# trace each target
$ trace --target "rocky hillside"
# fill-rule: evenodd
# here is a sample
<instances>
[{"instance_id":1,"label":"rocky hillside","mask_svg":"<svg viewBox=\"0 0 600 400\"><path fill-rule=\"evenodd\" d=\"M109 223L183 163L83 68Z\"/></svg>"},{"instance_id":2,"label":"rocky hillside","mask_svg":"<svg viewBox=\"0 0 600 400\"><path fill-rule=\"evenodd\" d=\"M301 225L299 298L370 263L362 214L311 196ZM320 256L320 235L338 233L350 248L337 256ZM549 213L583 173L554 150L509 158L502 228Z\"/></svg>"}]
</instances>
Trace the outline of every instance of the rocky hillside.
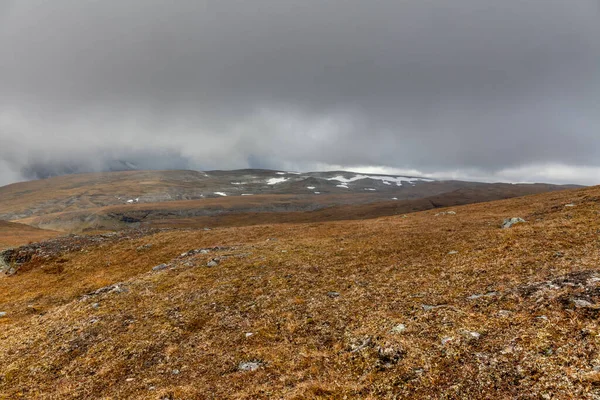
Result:
<instances>
[{"instance_id":1,"label":"rocky hillside","mask_svg":"<svg viewBox=\"0 0 600 400\"><path fill-rule=\"evenodd\" d=\"M0 398L85 399L91 398L170 399L211 398L262 399L345 398L594 399L600 397L600 327L597 316L600 311L600 188L595 187L367 220L266 225L230 228L130 230L111 234L62 237L2 253L7 267L0 283ZM504 219L519 217L525 220L503 230Z\"/></svg>"}]
</instances>

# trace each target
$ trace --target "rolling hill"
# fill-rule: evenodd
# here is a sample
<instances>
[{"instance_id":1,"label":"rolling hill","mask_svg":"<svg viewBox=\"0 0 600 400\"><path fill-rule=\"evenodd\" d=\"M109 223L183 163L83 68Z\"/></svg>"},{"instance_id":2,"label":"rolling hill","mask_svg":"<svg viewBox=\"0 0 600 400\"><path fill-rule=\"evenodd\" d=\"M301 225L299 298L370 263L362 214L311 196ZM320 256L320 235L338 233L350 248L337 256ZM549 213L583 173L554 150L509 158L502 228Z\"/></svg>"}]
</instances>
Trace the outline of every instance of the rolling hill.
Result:
<instances>
[{"instance_id":1,"label":"rolling hill","mask_svg":"<svg viewBox=\"0 0 600 400\"><path fill-rule=\"evenodd\" d=\"M453 181L437 181L421 178L379 175L367 175L341 171L302 173L262 170L238 170L234 171L132 171L70 175L14 184L0 188L0 219L20 222L43 228L72 232L107 230L142 227L161 227L234 226L275 222L304 222L366 218L425 210L431 208L494 200L565 189L572 187L542 184L495 184Z\"/></svg>"}]
</instances>

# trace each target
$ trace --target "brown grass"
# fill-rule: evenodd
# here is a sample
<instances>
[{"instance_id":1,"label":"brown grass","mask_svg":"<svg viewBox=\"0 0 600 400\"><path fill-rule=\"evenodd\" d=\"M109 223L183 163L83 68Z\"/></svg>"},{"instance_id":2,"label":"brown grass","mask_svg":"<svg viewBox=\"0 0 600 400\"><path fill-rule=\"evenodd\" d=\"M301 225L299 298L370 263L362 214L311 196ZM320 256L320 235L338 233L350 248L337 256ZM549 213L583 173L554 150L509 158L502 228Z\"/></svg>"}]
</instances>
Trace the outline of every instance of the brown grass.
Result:
<instances>
[{"instance_id":1,"label":"brown grass","mask_svg":"<svg viewBox=\"0 0 600 400\"><path fill-rule=\"evenodd\" d=\"M55 231L38 229L27 225L0 220L0 250L10 247L18 246L33 242L41 241L58 236L60 233Z\"/></svg>"},{"instance_id":2,"label":"brown grass","mask_svg":"<svg viewBox=\"0 0 600 400\"><path fill-rule=\"evenodd\" d=\"M65 251L60 257L0 279L0 306L9 314L0 321L0 398L169 398L176 399L265 398L457 398L596 398L599 394L599 327L595 304L600 302L599 271L600 187L452 208L458 214L434 216L439 210L361 221L270 225L203 230L170 230L125 240L90 245L78 252ZM528 222L506 230L498 228L504 217L523 216ZM120 282L123 291L84 296L95 289ZM255 372L237 371L239 362L258 360L262 366ZM217 246L229 247L211 253L181 256L187 250ZM168 261L172 268L153 273L152 266ZM573 299L586 299L593 305L577 309ZM206 268L206 263L214 257L222 258L218 267ZM403 333L391 332L400 322L407 327ZM492 295L469 299L473 294Z\"/></svg>"}]
</instances>

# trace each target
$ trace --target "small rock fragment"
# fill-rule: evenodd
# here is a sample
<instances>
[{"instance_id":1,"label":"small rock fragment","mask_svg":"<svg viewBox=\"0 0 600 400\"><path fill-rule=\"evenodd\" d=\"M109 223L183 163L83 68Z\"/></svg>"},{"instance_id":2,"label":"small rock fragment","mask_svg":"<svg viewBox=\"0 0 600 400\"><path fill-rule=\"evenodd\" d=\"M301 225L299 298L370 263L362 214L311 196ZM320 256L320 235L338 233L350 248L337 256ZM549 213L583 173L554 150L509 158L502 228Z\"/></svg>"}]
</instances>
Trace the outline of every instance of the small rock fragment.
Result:
<instances>
[{"instance_id":1,"label":"small rock fragment","mask_svg":"<svg viewBox=\"0 0 600 400\"><path fill-rule=\"evenodd\" d=\"M327 293L327 297L328 296L331 298L335 298L340 296L340 293L339 292L331 291Z\"/></svg>"},{"instance_id":2,"label":"small rock fragment","mask_svg":"<svg viewBox=\"0 0 600 400\"><path fill-rule=\"evenodd\" d=\"M247 332L245 335L246 338L248 338L254 335L253 334L252 332Z\"/></svg>"},{"instance_id":3,"label":"small rock fragment","mask_svg":"<svg viewBox=\"0 0 600 400\"><path fill-rule=\"evenodd\" d=\"M94 303L90 306L94 309L98 309L99 307L99 303Z\"/></svg>"},{"instance_id":4,"label":"small rock fragment","mask_svg":"<svg viewBox=\"0 0 600 400\"><path fill-rule=\"evenodd\" d=\"M527 222L523 219L519 217L512 217L514 218L505 219L502 225L503 230L504 229L507 229L511 227L516 224L520 223L524 223Z\"/></svg>"},{"instance_id":5,"label":"small rock fragment","mask_svg":"<svg viewBox=\"0 0 600 400\"><path fill-rule=\"evenodd\" d=\"M573 302L576 308L581 308L592 307L593 305L593 304L586 300L580 299L574 299Z\"/></svg>"},{"instance_id":6,"label":"small rock fragment","mask_svg":"<svg viewBox=\"0 0 600 400\"><path fill-rule=\"evenodd\" d=\"M171 372L172 375L178 375L180 374L180 370L176 369L173 369Z\"/></svg>"},{"instance_id":7,"label":"small rock fragment","mask_svg":"<svg viewBox=\"0 0 600 400\"><path fill-rule=\"evenodd\" d=\"M0 318L5 317L7 316L7 312L0 312Z\"/></svg>"},{"instance_id":8,"label":"small rock fragment","mask_svg":"<svg viewBox=\"0 0 600 400\"><path fill-rule=\"evenodd\" d=\"M168 265L164 263L162 264L160 264L152 268L153 271L158 271L163 270L168 268Z\"/></svg>"},{"instance_id":9,"label":"small rock fragment","mask_svg":"<svg viewBox=\"0 0 600 400\"><path fill-rule=\"evenodd\" d=\"M571 203L567 204L566 203L565 207L575 207L575 204Z\"/></svg>"},{"instance_id":10,"label":"small rock fragment","mask_svg":"<svg viewBox=\"0 0 600 400\"><path fill-rule=\"evenodd\" d=\"M449 337L443 337L441 340L441 344L444 345L445 345L454 339L455 338Z\"/></svg>"},{"instance_id":11,"label":"small rock fragment","mask_svg":"<svg viewBox=\"0 0 600 400\"><path fill-rule=\"evenodd\" d=\"M448 251L448 255L452 255L460 253L457 251L453 250L449 252Z\"/></svg>"},{"instance_id":12,"label":"small rock fragment","mask_svg":"<svg viewBox=\"0 0 600 400\"><path fill-rule=\"evenodd\" d=\"M238 368L239 371L255 371L259 369L262 365L263 364L259 361L251 361L247 362L243 362L239 363Z\"/></svg>"},{"instance_id":13,"label":"small rock fragment","mask_svg":"<svg viewBox=\"0 0 600 400\"><path fill-rule=\"evenodd\" d=\"M219 265L221 259L215 258L213 259L207 263L207 266L210 267L215 267Z\"/></svg>"},{"instance_id":14,"label":"small rock fragment","mask_svg":"<svg viewBox=\"0 0 600 400\"><path fill-rule=\"evenodd\" d=\"M477 332L473 331L463 330L462 333L467 339L472 339L476 340L480 338L481 336L481 334Z\"/></svg>"},{"instance_id":15,"label":"small rock fragment","mask_svg":"<svg viewBox=\"0 0 600 400\"><path fill-rule=\"evenodd\" d=\"M399 324L395 326L394 326L391 331L393 333L402 333L406 330L406 326L403 324Z\"/></svg>"}]
</instances>

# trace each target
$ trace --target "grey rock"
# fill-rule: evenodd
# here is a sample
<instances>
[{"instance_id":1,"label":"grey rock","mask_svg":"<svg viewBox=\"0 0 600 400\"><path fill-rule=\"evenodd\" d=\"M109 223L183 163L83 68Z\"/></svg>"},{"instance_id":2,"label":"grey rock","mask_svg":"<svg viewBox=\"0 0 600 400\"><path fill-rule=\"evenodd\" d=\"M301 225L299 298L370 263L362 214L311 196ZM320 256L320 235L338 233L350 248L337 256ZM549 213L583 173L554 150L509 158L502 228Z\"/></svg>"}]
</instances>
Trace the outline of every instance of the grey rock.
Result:
<instances>
[{"instance_id":1,"label":"grey rock","mask_svg":"<svg viewBox=\"0 0 600 400\"><path fill-rule=\"evenodd\" d=\"M575 304L576 308L581 308L592 307L593 305L592 303L586 300L580 299L574 299L573 302Z\"/></svg>"},{"instance_id":2,"label":"grey rock","mask_svg":"<svg viewBox=\"0 0 600 400\"><path fill-rule=\"evenodd\" d=\"M451 341L455 339L451 337L443 337L441 340L441 344L444 345L445 345Z\"/></svg>"},{"instance_id":3,"label":"grey rock","mask_svg":"<svg viewBox=\"0 0 600 400\"><path fill-rule=\"evenodd\" d=\"M153 271L160 271L168 268L169 266L167 264L163 263L164 264L160 264L152 268Z\"/></svg>"},{"instance_id":4,"label":"grey rock","mask_svg":"<svg viewBox=\"0 0 600 400\"><path fill-rule=\"evenodd\" d=\"M243 362L239 363L238 368L239 371L255 371L259 369L263 364L259 361L249 361L247 362Z\"/></svg>"},{"instance_id":5,"label":"grey rock","mask_svg":"<svg viewBox=\"0 0 600 400\"><path fill-rule=\"evenodd\" d=\"M403 324L399 324L395 326L391 329L392 334L393 333L402 333L406 330L406 326Z\"/></svg>"},{"instance_id":6,"label":"grey rock","mask_svg":"<svg viewBox=\"0 0 600 400\"><path fill-rule=\"evenodd\" d=\"M215 267L219 265L221 259L215 258L213 259L207 263L207 267Z\"/></svg>"},{"instance_id":7,"label":"grey rock","mask_svg":"<svg viewBox=\"0 0 600 400\"><path fill-rule=\"evenodd\" d=\"M455 250L451 250L453 251L448 252L448 255L454 255L459 253L459 252Z\"/></svg>"},{"instance_id":8,"label":"grey rock","mask_svg":"<svg viewBox=\"0 0 600 400\"><path fill-rule=\"evenodd\" d=\"M464 330L461 332L467 339L474 340L480 339L481 335L480 333L473 331Z\"/></svg>"},{"instance_id":9,"label":"grey rock","mask_svg":"<svg viewBox=\"0 0 600 400\"><path fill-rule=\"evenodd\" d=\"M180 374L180 370L176 369L173 369L171 372L172 375L178 375Z\"/></svg>"},{"instance_id":10,"label":"grey rock","mask_svg":"<svg viewBox=\"0 0 600 400\"><path fill-rule=\"evenodd\" d=\"M7 316L7 312L0 312L0 318L5 317Z\"/></svg>"},{"instance_id":11,"label":"grey rock","mask_svg":"<svg viewBox=\"0 0 600 400\"><path fill-rule=\"evenodd\" d=\"M332 298L335 298L340 296L340 293L339 292L331 291L327 293L327 297L328 296Z\"/></svg>"},{"instance_id":12,"label":"grey rock","mask_svg":"<svg viewBox=\"0 0 600 400\"><path fill-rule=\"evenodd\" d=\"M523 219L519 217L515 217L511 218L505 219L502 225L502 226L503 229L507 229L511 227L516 224L520 223L524 223L527 222Z\"/></svg>"},{"instance_id":13,"label":"grey rock","mask_svg":"<svg viewBox=\"0 0 600 400\"><path fill-rule=\"evenodd\" d=\"M94 303L90 306L94 309L98 309L99 307L99 303Z\"/></svg>"},{"instance_id":14,"label":"grey rock","mask_svg":"<svg viewBox=\"0 0 600 400\"><path fill-rule=\"evenodd\" d=\"M480 298L489 297L493 297L497 295L497 292L487 292L489 293L481 294L474 294L467 297L468 300L475 300Z\"/></svg>"}]
</instances>

